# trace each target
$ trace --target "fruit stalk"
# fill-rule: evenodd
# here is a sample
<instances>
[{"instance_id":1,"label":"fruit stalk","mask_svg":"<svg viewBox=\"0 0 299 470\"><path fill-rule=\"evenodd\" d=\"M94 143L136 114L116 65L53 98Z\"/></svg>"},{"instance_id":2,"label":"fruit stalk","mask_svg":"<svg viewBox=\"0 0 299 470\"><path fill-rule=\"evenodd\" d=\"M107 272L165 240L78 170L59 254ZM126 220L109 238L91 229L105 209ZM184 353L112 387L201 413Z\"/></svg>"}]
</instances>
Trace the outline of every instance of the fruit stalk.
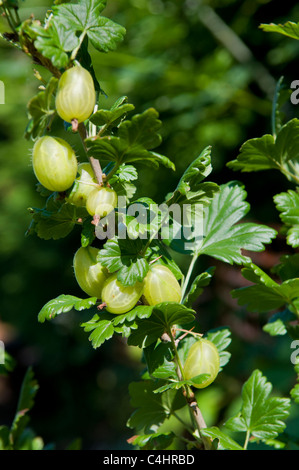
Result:
<instances>
[{"instance_id":1,"label":"fruit stalk","mask_svg":"<svg viewBox=\"0 0 299 470\"><path fill-rule=\"evenodd\" d=\"M188 407L190 412L191 418L198 432L205 450L211 450L211 440L202 435L201 430L207 427L198 404L194 393L190 387L187 384L183 389L183 394L187 402ZM175 357L175 361L177 365L177 372L179 380L184 380L184 370L178 353L177 346L171 331L169 331L168 336L172 346Z\"/></svg>"},{"instance_id":2,"label":"fruit stalk","mask_svg":"<svg viewBox=\"0 0 299 470\"><path fill-rule=\"evenodd\" d=\"M81 140L90 163L93 169L98 184L102 185L103 183L103 175L101 166L99 160L88 156L88 150L85 143L85 139L87 138L87 131L85 126L83 122L80 122L78 126L78 132L80 136Z\"/></svg>"},{"instance_id":3,"label":"fruit stalk","mask_svg":"<svg viewBox=\"0 0 299 470\"><path fill-rule=\"evenodd\" d=\"M183 283L182 290L181 302L183 302L184 298L191 276L192 273L198 256L197 252L194 253L189 266L188 271L185 278Z\"/></svg>"}]
</instances>

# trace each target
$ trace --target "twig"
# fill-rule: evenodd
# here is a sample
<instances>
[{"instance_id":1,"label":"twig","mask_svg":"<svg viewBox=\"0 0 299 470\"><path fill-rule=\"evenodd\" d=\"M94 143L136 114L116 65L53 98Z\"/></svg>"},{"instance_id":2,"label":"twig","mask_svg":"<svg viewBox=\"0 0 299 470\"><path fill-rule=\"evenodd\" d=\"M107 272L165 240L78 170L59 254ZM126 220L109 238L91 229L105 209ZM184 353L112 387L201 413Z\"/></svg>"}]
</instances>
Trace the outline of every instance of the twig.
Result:
<instances>
[{"instance_id":1,"label":"twig","mask_svg":"<svg viewBox=\"0 0 299 470\"><path fill-rule=\"evenodd\" d=\"M101 166L99 160L93 157L88 156L88 150L86 145L85 140L87 137L87 131L85 126L84 123L79 123L78 127L77 129L79 134L86 153L90 163L93 169L94 174L99 185L103 186L103 174Z\"/></svg>"},{"instance_id":2,"label":"twig","mask_svg":"<svg viewBox=\"0 0 299 470\"><path fill-rule=\"evenodd\" d=\"M103 183L103 175L101 166L99 160L94 158L95 157L89 157L90 163L92 167L97 181L99 185L102 185Z\"/></svg>"}]
</instances>

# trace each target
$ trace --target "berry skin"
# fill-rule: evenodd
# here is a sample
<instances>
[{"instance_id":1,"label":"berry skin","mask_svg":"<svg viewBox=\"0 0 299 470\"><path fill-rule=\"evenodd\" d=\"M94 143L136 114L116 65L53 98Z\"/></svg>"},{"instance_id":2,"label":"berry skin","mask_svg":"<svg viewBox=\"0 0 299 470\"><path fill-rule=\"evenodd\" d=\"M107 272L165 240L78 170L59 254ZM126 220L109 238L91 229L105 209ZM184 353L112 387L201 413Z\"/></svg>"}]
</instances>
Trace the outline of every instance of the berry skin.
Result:
<instances>
[{"instance_id":1,"label":"berry skin","mask_svg":"<svg viewBox=\"0 0 299 470\"><path fill-rule=\"evenodd\" d=\"M82 207L86 206L87 199L89 195L95 188L97 184L94 175L92 167L89 163L81 163L78 167L79 176L75 179L73 188L67 198L68 202L77 206Z\"/></svg>"},{"instance_id":2,"label":"berry skin","mask_svg":"<svg viewBox=\"0 0 299 470\"><path fill-rule=\"evenodd\" d=\"M102 291L104 283L109 276L108 270L99 263L96 258L99 250L93 247L90 246L86 247L80 247L77 251L74 256L73 263L74 271L76 279L81 289L87 294L92 297L97 297L95 298L100 299L102 295Z\"/></svg>"},{"instance_id":3,"label":"berry skin","mask_svg":"<svg viewBox=\"0 0 299 470\"><path fill-rule=\"evenodd\" d=\"M95 216L93 215L97 215L102 218L106 216L111 212L112 212L117 205L118 197L117 199L117 194L113 189L105 187L101 187L99 188L95 188L89 195L86 204L86 208L90 215Z\"/></svg>"},{"instance_id":4,"label":"berry skin","mask_svg":"<svg viewBox=\"0 0 299 470\"><path fill-rule=\"evenodd\" d=\"M194 387L199 388L204 388L211 384L215 379L219 371L220 367L220 359L218 350L216 346L211 341L202 338L197 341L191 346L186 359L184 366L184 375L185 379L189 380L201 374L211 374L204 382L200 384L194 385Z\"/></svg>"},{"instance_id":5,"label":"berry skin","mask_svg":"<svg viewBox=\"0 0 299 470\"><path fill-rule=\"evenodd\" d=\"M70 145L67 142L60 138L48 136L43 136L35 144L33 148L32 163L35 175L41 185L51 191L63 192L72 186L77 174L78 163L74 152Z\"/></svg>"},{"instance_id":6,"label":"berry skin","mask_svg":"<svg viewBox=\"0 0 299 470\"><path fill-rule=\"evenodd\" d=\"M90 117L93 112L96 100L96 96L93 79L90 73L84 68L80 66L74 66L63 73L59 80L56 98L56 109L59 116L65 121L70 123L74 120L78 120L78 123L83 122Z\"/></svg>"},{"instance_id":7,"label":"berry skin","mask_svg":"<svg viewBox=\"0 0 299 470\"><path fill-rule=\"evenodd\" d=\"M133 286L123 286L117 279L117 272L108 278L105 282L102 293L102 300L106 305L106 310L111 313L116 314L121 314L125 313L129 311L136 305L142 294L143 284L138 282Z\"/></svg>"},{"instance_id":8,"label":"berry skin","mask_svg":"<svg viewBox=\"0 0 299 470\"><path fill-rule=\"evenodd\" d=\"M163 265L155 263L151 266L144 280L144 288L143 297L145 302L149 305L155 305L162 302L172 301L177 302L181 302L181 287L174 275L169 268Z\"/></svg>"}]
</instances>

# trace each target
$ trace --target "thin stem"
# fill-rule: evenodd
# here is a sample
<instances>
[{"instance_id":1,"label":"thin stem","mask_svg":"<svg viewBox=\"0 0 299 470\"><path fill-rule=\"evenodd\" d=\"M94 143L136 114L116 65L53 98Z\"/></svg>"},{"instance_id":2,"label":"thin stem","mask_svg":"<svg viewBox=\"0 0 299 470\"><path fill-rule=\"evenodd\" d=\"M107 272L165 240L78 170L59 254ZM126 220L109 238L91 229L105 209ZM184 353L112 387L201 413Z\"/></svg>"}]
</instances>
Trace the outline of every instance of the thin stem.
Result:
<instances>
[{"instance_id":1,"label":"thin stem","mask_svg":"<svg viewBox=\"0 0 299 470\"><path fill-rule=\"evenodd\" d=\"M245 450L247 450L247 448L249 441L250 435L250 431L248 430L247 429L246 436L243 448Z\"/></svg>"},{"instance_id":2,"label":"thin stem","mask_svg":"<svg viewBox=\"0 0 299 470\"><path fill-rule=\"evenodd\" d=\"M180 377L179 378L183 380L185 380L184 376L184 372L182 364L180 359L175 341L172 333L170 331L168 332L172 347L174 352L175 358L178 368Z\"/></svg>"},{"instance_id":3,"label":"thin stem","mask_svg":"<svg viewBox=\"0 0 299 470\"><path fill-rule=\"evenodd\" d=\"M93 170L94 174L99 185L103 185L103 175L101 167L99 160L94 158L95 157L89 157L88 152L88 150L85 143L85 139L87 138L87 131L85 125L81 122L78 126L78 132L82 142L85 151Z\"/></svg>"},{"instance_id":4,"label":"thin stem","mask_svg":"<svg viewBox=\"0 0 299 470\"><path fill-rule=\"evenodd\" d=\"M79 38L79 43L77 47L72 51L71 57L71 61L74 61L76 57L83 42L86 35L86 31L83 31Z\"/></svg>"},{"instance_id":5,"label":"thin stem","mask_svg":"<svg viewBox=\"0 0 299 470\"><path fill-rule=\"evenodd\" d=\"M281 164L274 158L269 154L268 153L268 158L281 173L289 179L290 179L297 184L299 184L299 176L298 176L285 168L283 164Z\"/></svg>"},{"instance_id":6,"label":"thin stem","mask_svg":"<svg viewBox=\"0 0 299 470\"><path fill-rule=\"evenodd\" d=\"M17 26L20 25L22 21L21 21L18 11L19 8L18 7L14 7L14 11L15 13Z\"/></svg>"},{"instance_id":7,"label":"thin stem","mask_svg":"<svg viewBox=\"0 0 299 470\"><path fill-rule=\"evenodd\" d=\"M295 183L299 185L299 176L285 169L283 166L279 165L279 168L282 173L287 177L290 177Z\"/></svg>"},{"instance_id":8,"label":"thin stem","mask_svg":"<svg viewBox=\"0 0 299 470\"><path fill-rule=\"evenodd\" d=\"M112 169L106 176L105 181L107 182L118 170L120 165L116 163L115 163L114 167Z\"/></svg>"},{"instance_id":9,"label":"thin stem","mask_svg":"<svg viewBox=\"0 0 299 470\"><path fill-rule=\"evenodd\" d=\"M191 276L198 256L197 252L196 254L195 252L191 260L183 285L182 289L181 302L183 301L190 279Z\"/></svg>"},{"instance_id":10,"label":"thin stem","mask_svg":"<svg viewBox=\"0 0 299 470\"><path fill-rule=\"evenodd\" d=\"M87 131L85 125L82 123L81 122L78 126L78 133L81 139L82 144L86 154L88 157L87 152L87 148L85 142L86 137L87 139Z\"/></svg>"},{"instance_id":11,"label":"thin stem","mask_svg":"<svg viewBox=\"0 0 299 470\"><path fill-rule=\"evenodd\" d=\"M108 122L107 124L104 124L99 130L97 134L97 135L99 138L102 137L103 133L106 131L109 126Z\"/></svg>"},{"instance_id":12,"label":"thin stem","mask_svg":"<svg viewBox=\"0 0 299 470\"><path fill-rule=\"evenodd\" d=\"M185 423L183 419L178 416L177 413L174 412L172 413L175 418L179 421L190 434L193 435L193 431L194 432L192 428L191 428L189 424Z\"/></svg>"},{"instance_id":13,"label":"thin stem","mask_svg":"<svg viewBox=\"0 0 299 470\"><path fill-rule=\"evenodd\" d=\"M90 121L89 122L89 135L87 136L92 137L96 137L96 132L97 126ZM97 103L94 107L94 109L93 114L97 112L98 108L98 106Z\"/></svg>"},{"instance_id":14,"label":"thin stem","mask_svg":"<svg viewBox=\"0 0 299 470\"><path fill-rule=\"evenodd\" d=\"M2 4L2 8L4 11L6 19L13 32L16 33L15 24L14 20L11 15L10 12L9 8L7 8L3 5Z\"/></svg>"},{"instance_id":15,"label":"thin stem","mask_svg":"<svg viewBox=\"0 0 299 470\"><path fill-rule=\"evenodd\" d=\"M191 331L193 330L188 330L181 328L175 328L176 331L181 331L186 333L181 337L177 339L180 340L186 335L190 334L196 337L200 336L200 337L204 336L200 333L198 333Z\"/></svg>"},{"instance_id":16,"label":"thin stem","mask_svg":"<svg viewBox=\"0 0 299 470\"><path fill-rule=\"evenodd\" d=\"M189 445L191 445L189 444L195 445L195 441L192 441L188 439L183 437L184 436L180 436L176 435L176 438Z\"/></svg>"},{"instance_id":17,"label":"thin stem","mask_svg":"<svg viewBox=\"0 0 299 470\"><path fill-rule=\"evenodd\" d=\"M299 310L296 305L295 305L293 301L291 301L290 304L294 310L294 311L298 318L299 318Z\"/></svg>"},{"instance_id":18,"label":"thin stem","mask_svg":"<svg viewBox=\"0 0 299 470\"><path fill-rule=\"evenodd\" d=\"M199 433L199 435L206 451L211 449L211 440L202 435L201 430L206 427L206 424L197 403L196 398L193 392L190 387L186 385L183 390L184 395L186 399L192 419ZM175 361L176 361L178 369L177 370L178 376L180 380L185 380L184 374L184 370L180 359L175 341L173 335L169 329L168 334L171 342L175 357Z\"/></svg>"}]
</instances>

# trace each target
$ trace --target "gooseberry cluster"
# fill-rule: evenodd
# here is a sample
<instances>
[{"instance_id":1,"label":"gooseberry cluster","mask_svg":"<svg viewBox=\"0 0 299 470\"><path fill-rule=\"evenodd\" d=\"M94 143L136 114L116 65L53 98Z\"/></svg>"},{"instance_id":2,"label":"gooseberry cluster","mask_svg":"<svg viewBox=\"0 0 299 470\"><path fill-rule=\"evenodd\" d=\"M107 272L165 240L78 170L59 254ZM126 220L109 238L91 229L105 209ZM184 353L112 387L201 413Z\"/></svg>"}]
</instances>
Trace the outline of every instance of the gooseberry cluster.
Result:
<instances>
[{"instance_id":1,"label":"gooseberry cluster","mask_svg":"<svg viewBox=\"0 0 299 470\"><path fill-rule=\"evenodd\" d=\"M99 249L92 246L81 246L76 252L73 259L73 265L75 277L80 288L88 295L100 301L99 308L105 308L110 314L124 314L130 311L139 303L146 305L153 306L163 302L175 302L180 303L182 299L182 289L174 274L167 266L156 261L150 264L149 270L142 282L137 282L133 285L125 285L120 282L117 272L110 273L98 260ZM40 184L48 190L63 193L67 202L79 207L85 207L90 216L106 217L117 205L117 194L105 181L98 183L93 167L89 162L79 163L72 147L63 139L46 135L38 139L33 148L32 164L35 175ZM78 125L90 117L94 110L96 97L93 80L89 72L81 66L77 65L65 71L59 80L56 98L56 110L59 116L66 122L71 124L73 129L78 129ZM216 377L219 371L220 363L217 347L209 340L201 338L190 347L184 366L184 375L187 380L202 374L208 374L208 378L194 386L201 388L208 386Z\"/></svg>"},{"instance_id":2,"label":"gooseberry cluster","mask_svg":"<svg viewBox=\"0 0 299 470\"><path fill-rule=\"evenodd\" d=\"M80 287L84 292L101 300L107 311L113 314L123 314L131 310L140 301L144 304L153 306L161 302L171 301L180 302L181 298L181 286L174 275L169 268L156 262L151 265L147 274L142 282L137 282L132 286L124 286L117 278L117 272L111 273L97 261L98 249L90 246L86 247L80 247L74 255L73 266L76 279Z\"/></svg>"},{"instance_id":3,"label":"gooseberry cluster","mask_svg":"<svg viewBox=\"0 0 299 470\"><path fill-rule=\"evenodd\" d=\"M87 247L80 247L75 254L73 262L75 276L78 283L82 290L89 295L101 299L103 307L112 314L124 314L134 308L136 304L140 301L144 304L153 306L166 301L180 302L182 294L181 286L172 272L168 267L156 262L151 265L147 274L142 282L137 282L132 286L124 286L117 278L117 272L110 274L108 270L97 261L98 249L94 247L89 246ZM185 379L191 379L202 374L206 374L209 376L203 381L193 385L197 388L205 388L213 382L218 374L220 367L220 359L217 347L212 342L207 339L199 338L190 348L184 366L184 371Z\"/></svg>"},{"instance_id":4,"label":"gooseberry cluster","mask_svg":"<svg viewBox=\"0 0 299 470\"><path fill-rule=\"evenodd\" d=\"M63 192L67 191L66 200L70 203L81 207L85 207L90 215L104 217L117 206L117 195L114 190L103 183L99 184L96 180L92 167L88 162L78 164L74 150L64 139L50 136L43 136L37 140L33 148L32 163L34 172L37 179L42 186L51 191ZM64 72L59 80L55 103L57 113L65 122L77 125L90 117L94 110L96 95L93 80L89 72L81 66L77 65Z\"/></svg>"}]
</instances>

